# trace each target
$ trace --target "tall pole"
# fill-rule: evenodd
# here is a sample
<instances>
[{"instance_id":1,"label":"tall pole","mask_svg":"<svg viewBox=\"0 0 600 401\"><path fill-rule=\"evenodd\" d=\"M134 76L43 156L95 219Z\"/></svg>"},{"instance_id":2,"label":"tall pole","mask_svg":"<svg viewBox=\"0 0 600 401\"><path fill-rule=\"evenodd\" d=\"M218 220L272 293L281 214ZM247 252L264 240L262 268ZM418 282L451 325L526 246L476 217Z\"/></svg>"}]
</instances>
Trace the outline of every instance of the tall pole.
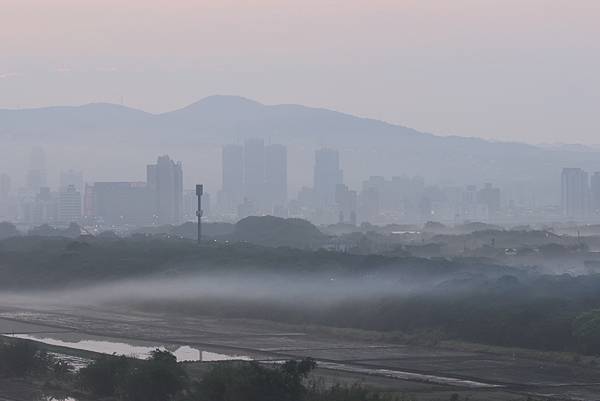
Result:
<instances>
[{"instance_id":1,"label":"tall pole","mask_svg":"<svg viewBox=\"0 0 600 401\"><path fill-rule=\"evenodd\" d=\"M196 193L198 200L198 207L196 212L197 220L198 220L197 225L197 240L198 244L200 244L202 235L201 220L203 213L202 207L201 204L201 200L203 193L203 185L199 184L201 185L196 185Z\"/></svg>"}]
</instances>

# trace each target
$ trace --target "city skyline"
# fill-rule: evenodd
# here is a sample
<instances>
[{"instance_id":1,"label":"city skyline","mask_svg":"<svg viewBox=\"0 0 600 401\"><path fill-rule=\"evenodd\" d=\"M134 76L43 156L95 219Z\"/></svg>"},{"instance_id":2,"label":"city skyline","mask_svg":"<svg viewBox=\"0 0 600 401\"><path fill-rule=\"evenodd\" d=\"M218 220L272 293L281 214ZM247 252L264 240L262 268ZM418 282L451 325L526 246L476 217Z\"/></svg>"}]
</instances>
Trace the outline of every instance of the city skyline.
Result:
<instances>
[{"instance_id":1,"label":"city skyline","mask_svg":"<svg viewBox=\"0 0 600 401\"><path fill-rule=\"evenodd\" d=\"M423 224L429 221L453 224L470 221L503 224L568 221L600 221L600 171L592 171L592 175L580 168L563 167L560 182L560 198L545 204L523 203L515 193L486 181L460 186L432 182L422 176L394 175L372 175L363 177L360 186L347 185L337 149L322 147L314 150L313 185L300 188L288 198L288 171L287 146L268 143L259 138L251 138L242 145L229 144L222 147L221 186L204 193L204 217L211 221L234 221L255 215L302 218L320 225L341 223L356 226L363 223L380 224ZM32 147L27 180L24 186L15 185L10 176L4 173L0 174L0 218L29 225L81 223L111 227L176 225L195 220L196 193L192 188L199 183L183 184L183 163L174 161L167 155L158 156L156 164L146 164L146 181L89 181L79 169L61 170L58 186L46 185L48 159L42 147ZM217 193L216 203L212 204L210 192Z\"/></svg>"},{"instance_id":2,"label":"city skyline","mask_svg":"<svg viewBox=\"0 0 600 401\"><path fill-rule=\"evenodd\" d=\"M0 0L0 401L400 401L484 401L600 400L600 118L600 0Z\"/></svg>"}]
</instances>

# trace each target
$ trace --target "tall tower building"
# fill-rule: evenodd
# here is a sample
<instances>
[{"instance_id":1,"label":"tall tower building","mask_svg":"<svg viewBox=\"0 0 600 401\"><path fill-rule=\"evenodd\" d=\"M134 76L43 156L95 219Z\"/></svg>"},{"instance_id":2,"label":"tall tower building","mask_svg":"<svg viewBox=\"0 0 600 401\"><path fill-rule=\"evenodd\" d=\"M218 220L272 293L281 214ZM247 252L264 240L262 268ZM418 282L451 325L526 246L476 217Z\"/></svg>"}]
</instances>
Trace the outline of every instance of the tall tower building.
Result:
<instances>
[{"instance_id":1,"label":"tall tower building","mask_svg":"<svg viewBox=\"0 0 600 401\"><path fill-rule=\"evenodd\" d=\"M8 199L11 189L11 181L10 177L6 174L0 174L0 202L6 201Z\"/></svg>"},{"instance_id":2,"label":"tall tower building","mask_svg":"<svg viewBox=\"0 0 600 401\"><path fill-rule=\"evenodd\" d=\"M316 151L315 155L314 176L314 197L317 208L327 208L335 204L335 192L338 184L343 184L343 173L340 168L339 159L339 154L337 150L324 148Z\"/></svg>"},{"instance_id":3,"label":"tall tower building","mask_svg":"<svg viewBox=\"0 0 600 401\"><path fill-rule=\"evenodd\" d=\"M590 196L591 210L594 214L599 215L600 213L600 172L596 172L591 176L590 185Z\"/></svg>"},{"instance_id":4,"label":"tall tower building","mask_svg":"<svg viewBox=\"0 0 600 401\"><path fill-rule=\"evenodd\" d=\"M287 202L288 191L287 172L287 150L285 146L277 144L273 144L266 147L266 167L265 188L267 200L270 207L270 212L283 209Z\"/></svg>"},{"instance_id":5,"label":"tall tower building","mask_svg":"<svg viewBox=\"0 0 600 401\"><path fill-rule=\"evenodd\" d=\"M58 218L60 222L65 223L80 222L82 211L82 199L81 194L74 185L69 185L65 188L62 188L59 193L58 210Z\"/></svg>"},{"instance_id":6,"label":"tall tower building","mask_svg":"<svg viewBox=\"0 0 600 401\"><path fill-rule=\"evenodd\" d=\"M31 151L29 164L29 168L27 174L27 186L32 192L37 194L40 190L40 188L47 186L46 156L44 150L40 147L34 147Z\"/></svg>"},{"instance_id":7,"label":"tall tower building","mask_svg":"<svg viewBox=\"0 0 600 401\"><path fill-rule=\"evenodd\" d=\"M9 201L11 189L11 182L10 177L6 174L0 174L0 220L3 220L9 217L9 208L10 210Z\"/></svg>"},{"instance_id":8,"label":"tall tower building","mask_svg":"<svg viewBox=\"0 0 600 401\"><path fill-rule=\"evenodd\" d=\"M478 195L478 201L483 204L487 206L488 212L491 216L496 215L500 211L501 205L501 192L499 188L495 187L490 183L485 183L483 188L479 190Z\"/></svg>"},{"instance_id":9,"label":"tall tower building","mask_svg":"<svg viewBox=\"0 0 600 401\"><path fill-rule=\"evenodd\" d=\"M244 197L250 202L254 204L257 208L262 210L264 207L265 193L264 195L266 166L265 161L265 148L263 139L247 139L244 145Z\"/></svg>"},{"instance_id":10,"label":"tall tower building","mask_svg":"<svg viewBox=\"0 0 600 401\"><path fill-rule=\"evenodd\" d=\"M581 219L587 216L589 201L589 186L588 173L579 168L564 168L562 172L561 181L561 201L563 213L565 217L575 219Z\"/></svg>"},{"instance_id":11,"label":"tall tower building","mask_svg":"<svg viewBox=\"0 0 600 401\"><path fill-rule=\"evenodd\" d=\"M231 212L236 211L238 206L242 203L244 191L244 148L239 145L225 145L222 150L222 189L219 195L219 205L224 211Z\"/></svg>"},{"instance_id":12,"label":"tall tower building","mask_svg":"<svg viewBox=\"0 0 600 401\"><path fill-rule=\"evenodd\" d=\"M155 197L156 223L160 225L169 224L177 224L181 223L183 216L183 175L181 162L175 162L166 155L159 157L156 164L147 166L147 185L154 191Z\"/></svg>"}]
</instances>

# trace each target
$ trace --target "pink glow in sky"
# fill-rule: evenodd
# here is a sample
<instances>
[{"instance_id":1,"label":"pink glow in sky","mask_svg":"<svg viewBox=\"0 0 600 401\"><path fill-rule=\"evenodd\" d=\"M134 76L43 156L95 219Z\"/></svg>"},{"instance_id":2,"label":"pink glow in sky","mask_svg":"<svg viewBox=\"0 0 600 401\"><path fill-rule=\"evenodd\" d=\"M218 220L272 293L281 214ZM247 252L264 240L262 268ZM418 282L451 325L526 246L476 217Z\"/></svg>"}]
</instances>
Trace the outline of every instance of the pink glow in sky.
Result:
<instances>
[{"instance_id":1,"label":"pink glow in sky","mask_svg":"<svg viewBox=\"0 0 600 401\"><path fill-rule=\"evenodd\" d=\"M600 0L397 0L355 0L253 1L231 0L209 1L159 0L1 0L0 7L0 107L30 107L100 101L119 102L153 112L171 110L212 94L237 94L268 103L298 103L341 110L443 134L457 134L533 142L600 142L597 109L600 102L600 42Z\"/></svg>"}]
</instances>

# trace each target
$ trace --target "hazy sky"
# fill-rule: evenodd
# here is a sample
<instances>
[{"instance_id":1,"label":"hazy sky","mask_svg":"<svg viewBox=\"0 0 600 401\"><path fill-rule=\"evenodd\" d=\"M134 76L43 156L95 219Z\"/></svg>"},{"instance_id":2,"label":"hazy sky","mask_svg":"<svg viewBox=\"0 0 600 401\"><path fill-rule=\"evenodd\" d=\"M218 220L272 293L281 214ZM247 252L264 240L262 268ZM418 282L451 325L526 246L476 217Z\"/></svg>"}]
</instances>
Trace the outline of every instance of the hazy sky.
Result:
<instances>
[{"instance_id":1,"label":"hazy sky","mask_svg":"<svg viewBox=\"0 0 600 401\"><path fill-rule=\"evenodd\" d=\"M534 142L600 143L599 107L600 103L600 0L305 0L0 0L0 109L95 102L116 102L154 112L172 110L212 94L237 94L267 103L296 103L329 108L398 123L431 132Z\"/></svg>"}]
</instances>

